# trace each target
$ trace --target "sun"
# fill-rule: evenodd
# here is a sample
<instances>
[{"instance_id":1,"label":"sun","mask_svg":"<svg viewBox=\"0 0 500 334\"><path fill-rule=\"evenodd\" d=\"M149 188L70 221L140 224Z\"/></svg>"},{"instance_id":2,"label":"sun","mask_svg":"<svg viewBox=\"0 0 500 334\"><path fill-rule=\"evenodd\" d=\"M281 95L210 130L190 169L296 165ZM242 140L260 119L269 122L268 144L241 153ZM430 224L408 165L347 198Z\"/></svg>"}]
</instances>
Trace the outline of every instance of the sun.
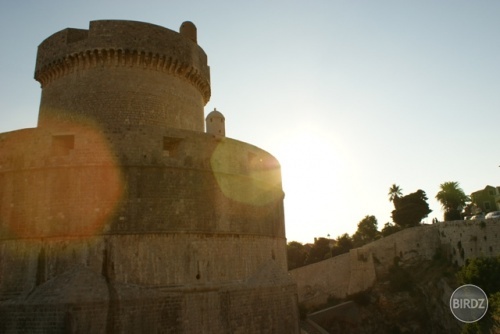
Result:
<instances>
[{"instance_id":1,"label":"sun","mask_svg":"<svg viewBox=\"0 0 500 334\"><path fill-rule=\"evenodd\" d=\"M335 169L340 165L339 156L340 152L336 138L320 126L305 125L297 129L280 134L278 144L273 149L273 153L280 162L281 166L283 182L284 186L293 186L301 190L305 190L310 189L311 183L332 174L335 174Z\"/></svg>"},{"instance_id":2,"label":"sun","mask_svg":"<svg viewBox=\"0 0 500 334\"><path fill-rule=\"evenodd\" d=\"M316 236L320 236L330 229L330 233L334 232L327 225L332 224L333 208L342 202L341 194L344 182L342 179L345 160L336 140L332 135L318 127L305 127L298 131L293 131L282 135L279 144L273 149L273 153L280 162L283 187L285 194L285 205L287 233L292 239L296 239L295 235L301 235L306 230Z\"/></svg>"}]
</instances>

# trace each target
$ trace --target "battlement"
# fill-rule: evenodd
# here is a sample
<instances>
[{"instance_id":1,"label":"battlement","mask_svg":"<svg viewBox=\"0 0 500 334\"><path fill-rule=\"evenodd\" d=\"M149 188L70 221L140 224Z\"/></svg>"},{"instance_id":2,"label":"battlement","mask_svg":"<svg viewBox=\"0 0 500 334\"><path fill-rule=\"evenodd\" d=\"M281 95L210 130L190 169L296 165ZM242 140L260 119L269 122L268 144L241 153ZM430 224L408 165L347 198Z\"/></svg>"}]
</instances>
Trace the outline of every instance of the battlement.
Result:
<instances>
[{"instance_id":1,"label":"battlement","mask_svg":"<svg viewBox=\"0 0 500 334\"><path fill-rule=\"evenodd\" d=\"M35 73L35 79L40 82L43 87L59 77L76 70L82 70L100 65L109 66L137 66L170 73L174 75L183 76L199 89L207 103L210 97L210 76L206 53L196 43L196 29L193 24L185 21L184 26L191 26L191 31L184 29L184 33L178 33L166 28L147 23L131 21L111 20L91 21L89 30L68 28L51 35L39 45ZM192 31L194 26L194 39Z\"/></svg>"},{"instance_id":2,"label":"battlement","mask_svg":"<svg viewBox=\"0 0 500 334\"><path fill-rule=\"evenodd\" d=\"M39 126L52 126L54 118L75 121L87 116L101 123L103 118L99 105L106 104L106 114L113 110L110 105L126 100L120 107L120 112L139 107L155 114L151 120L151 125L180 128L199 131L203 131L203 106L210 100L210 73L206 53L197 45L196 27L190 22L183 22L179 33L163 27L143 22L116 20L91 21L89 30L68 28L54 34L39 44L34 78L42 84L42 99L39 118ZM88 91L103 92L102 96L88 96ZM117 97L112 101L102 101L110 96ZM147 124L147 117L141 117L143 124ZM131 91L138 94L131 96ZM70 101L79 100L78 104ZM138 87L143 90L137 93Z\"/></svg>"}]
</instances>

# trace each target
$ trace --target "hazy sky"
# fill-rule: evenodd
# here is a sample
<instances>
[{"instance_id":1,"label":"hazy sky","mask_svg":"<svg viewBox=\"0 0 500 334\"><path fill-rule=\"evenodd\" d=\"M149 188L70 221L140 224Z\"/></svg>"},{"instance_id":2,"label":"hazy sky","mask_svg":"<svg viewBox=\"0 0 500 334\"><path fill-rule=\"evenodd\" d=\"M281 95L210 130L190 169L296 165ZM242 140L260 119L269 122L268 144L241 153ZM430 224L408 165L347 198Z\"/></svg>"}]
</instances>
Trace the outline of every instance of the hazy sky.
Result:
<instances>
[{"instance_id":1,"label":"hazy sky","mask_svg":"<svg viewBox=\"0 0 500 334\"><path fill-rule=\"evenodd\" d=\"M0 5L0 132L36 126L41 87L33 78L37 46L51 34L68 27L88 29L89 20L122 19L151 22L177 31L183 21L193 21L198 29L198 42L207 54L211 69L212 97L205 110L207 114L215 107L226 115L226 136L259 146L276 156L281 162L284 190L287 239L311 243L314 237L336 236L354 232L359 221L366 215L376 215L380 228L389 221L393 206L388 200L388 189L394 183L401 185L404 195L422 188L427 193L432 211L427 221L442 217L440 206L434 199L442 182L458 181L467 194L489 185L500 186L499 128L500 120L500 1L397 0L257 1L105 1L4 0Z\"/></svg>"}]
</instances>

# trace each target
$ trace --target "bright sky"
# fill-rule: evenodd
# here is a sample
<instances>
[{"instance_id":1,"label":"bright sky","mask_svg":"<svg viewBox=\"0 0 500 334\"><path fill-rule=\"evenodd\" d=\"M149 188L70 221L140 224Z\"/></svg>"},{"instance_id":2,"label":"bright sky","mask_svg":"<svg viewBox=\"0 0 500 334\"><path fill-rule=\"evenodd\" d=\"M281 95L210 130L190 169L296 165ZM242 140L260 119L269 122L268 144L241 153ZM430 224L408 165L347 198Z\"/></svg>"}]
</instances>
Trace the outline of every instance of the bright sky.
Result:
<instances>
[{"instance_id":1,"label":"bright sky","mask_svg":"<svg viewBox=\"0 0 500 334\"><path fill-rule=\"evenodd\" d=\"M406 194L421 189L427 193L432 211L427 221L442 217L440 206L434 199L441 183L457 180L467 194L489 185L500 186L499 128L500 124L500 2L496 0L417 0L411 1L359 0L294 1L290 0L224 1L154 1L92 0L82 1L24 0L3 2L0 6L0 132L36 126L40 95L40 86L33 78L37 46L51 34L68 27L88 29L89 20L122 19L151 22L177 31L183 21L193 21L198 29L198 42L207 54L211 69L212 97L205 110L207 114L215 107L226 115L226 136L256 145L270 152L280 160L284 187L287 239L313 243L313 237L335 236L355 232L358 222L366 215L376 215L380 228L389 221L393 206L388 200L388 188L396 182Z\"/></svg>"}]
</instances>

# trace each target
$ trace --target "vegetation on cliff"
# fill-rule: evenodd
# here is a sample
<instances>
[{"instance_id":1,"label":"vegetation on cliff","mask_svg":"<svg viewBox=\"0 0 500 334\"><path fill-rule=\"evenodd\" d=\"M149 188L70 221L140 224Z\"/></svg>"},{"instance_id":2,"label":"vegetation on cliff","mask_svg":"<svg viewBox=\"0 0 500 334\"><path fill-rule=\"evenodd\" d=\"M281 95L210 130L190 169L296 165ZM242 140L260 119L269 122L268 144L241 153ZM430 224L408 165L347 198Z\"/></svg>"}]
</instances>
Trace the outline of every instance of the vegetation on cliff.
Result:
<instances>
[{"instance_id":1,"label":"vegetation on cliff","mask_svg":"<svg viewBox=\"0 0 500 334\"><path fill-rule=\"evenodd\" d=\"M414 262L402 262L400 258L396 257L393 264L385 273L380 275L374 285L368 290L340 299L331 298L324 306L301 310L304 317L312 312L323 313L315 321L329 333L459 333L465 334L478 333L500 333L500 257L484 258L477 258L469 261L461 268L451 263L443 250L437 249L433 259ZM454 317L449 308L449 299L453 290L464 284L473 284L482 288L488 294L489 306L487 314L478 322L464 325Z\"/></svg>"},{"instance_id":2,"label":"vegetation on cliff","mask_svg":"<svg viewBox=\"0 0 500 334\"><path fill-rule=\"evenodd\" d=\"M316 311L314 320L330 333L370 333L374 332L395 333L413 333L417 332L434 333L500 333L500 257L475 258L467 260L462 240L458 240L457 249L444 246L435 249L433 260L424 260L423 258L396 256L392 266L383 265L374 257L376 281L369 289L341 299L331 298L325 305L308 309L303 305L301 312L304 316ZM403 197L400 187L394 184L389 191L389 199L394 202L393 223L386 223L380 232L377 228L377 219L373 216L365 216L358 224L358 228L354 234L350 235L346 233L334 239L316 238L313 245L293 244L295 251L300 250L301 258L289 255L289 261L296 258L295 267L312 263L347 252L352 248L363 246L373 241L404 229L419 225L422 218L430 212L427 202L427 196L422 189ZM489 304L488 312L479 322L464 324L454 317L450 309L450 297L455 289L464 284L473 284L482 288L488 296ZM468 198L460 188L457 182L444 182L436 198L442 202L446 220L460 218L466 202ZM465 264L461 267L453 260L452 252L458 251ZM477 225L483 230L487 223L477 221ZM477 240L478 236L472 236L470 241ZM471 222L465 225L476 225Z\"/></svg>"},{"instance_id":3,"label":"vegetation on cliff","mask_svg":"<svg viewBox=\"0 0 500 334\"><path fill-rule=\"evenodd\" d=\"M500 332L500 257L483 257L473 259L467 262L457 273L457 280L459 285L468 284L472 284L481 288L488 296L489 305L487 313L480 321L465 325L462 331L463 334L482 333L496 333Z\"/></svg>"},{"instance_id":4,"label":"vegetation on cliff","mask_svg":"<svg viewBox=\"0 0 500 334\"><path fill-rule=\"evenodd\" d=\"M399 258L395 258L394 263L385 274L379 276L373 287L368 290L351 295L344 299L331 299L328 304L321 307L322 316L315 319L318 325L330 333L460 333L462 325L451 313L446 298L457 284L455 275L458 269L449 263L438 253L433 261L427 260L409 264L401 262ZM308 310L318 312L318 307L314 310Z\"/></svg>"}]
</instances>

